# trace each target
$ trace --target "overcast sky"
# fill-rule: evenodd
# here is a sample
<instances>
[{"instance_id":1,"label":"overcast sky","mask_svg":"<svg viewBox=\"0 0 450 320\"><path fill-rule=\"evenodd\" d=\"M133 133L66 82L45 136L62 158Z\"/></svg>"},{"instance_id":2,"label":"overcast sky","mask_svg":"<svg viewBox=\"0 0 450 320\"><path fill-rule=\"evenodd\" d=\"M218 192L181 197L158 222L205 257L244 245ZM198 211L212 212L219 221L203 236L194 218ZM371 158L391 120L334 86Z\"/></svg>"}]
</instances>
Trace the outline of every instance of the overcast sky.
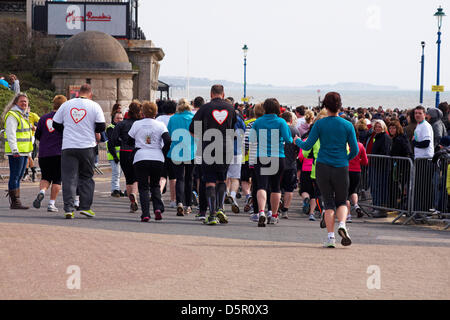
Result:
<instances>
[{"instance_id":1,"label":"overcast sky","mask_svg":"<svg viewBox=\"0 0 450 320\"><path fill-rule=\"evenodd\" d=\"M165 58L161 63L160 76L186 76L189 55L189 76L243 82L243 45L248 44L247 82L253 84L259 83L283 86L299 86L345 82L362 82L383 85L393 85L403 89L419 89L420 73L421 40L425 41L425 89L436 83L437 23L433 15L441 4L446 13L450 16L450 0L276 0L229 0L225 1L209 0L168 0L164 1L140 0L139 24L148 38L165 51ZM441 84L446 85L446 90L450 89L450 17L444 17L442 30L441 61Z\"/></svg>"}]
</instances>

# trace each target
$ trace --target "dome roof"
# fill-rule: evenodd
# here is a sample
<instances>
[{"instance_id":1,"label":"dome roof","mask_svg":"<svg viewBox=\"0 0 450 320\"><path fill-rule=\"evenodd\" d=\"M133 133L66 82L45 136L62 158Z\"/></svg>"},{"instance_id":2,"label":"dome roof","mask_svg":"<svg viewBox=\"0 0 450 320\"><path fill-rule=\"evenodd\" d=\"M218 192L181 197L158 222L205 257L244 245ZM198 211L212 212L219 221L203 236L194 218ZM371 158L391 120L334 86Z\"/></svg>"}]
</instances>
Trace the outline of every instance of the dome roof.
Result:
<instances>
[{"instance_id":1,"label":"dome roof","mask_svg":"<svg viewBox=\"0 0 450 320\"><path fill-rule=\"evenodd\" d=\"M60 50L54 64L54 68L59 69L79 69L116 70L132 70L132 66L129 61L127 53L121 44L114 38L106 33L95 31L85 31L77 34L66 40L63 46Z\"/></svg>"}]
</instances>

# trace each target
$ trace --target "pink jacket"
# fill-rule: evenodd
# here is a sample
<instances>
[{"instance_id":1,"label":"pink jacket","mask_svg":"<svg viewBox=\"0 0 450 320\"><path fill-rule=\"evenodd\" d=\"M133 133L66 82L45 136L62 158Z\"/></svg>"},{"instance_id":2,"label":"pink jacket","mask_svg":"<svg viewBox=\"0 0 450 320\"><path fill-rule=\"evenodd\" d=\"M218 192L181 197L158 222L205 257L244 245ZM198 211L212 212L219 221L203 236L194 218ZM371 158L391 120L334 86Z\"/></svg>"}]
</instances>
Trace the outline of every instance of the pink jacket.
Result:
<instances>
[{"instance_id":1,"label":"pink jacket","mask_svg":"<svg viewBox=\"0 0 450 320\"><path fill-rule=\"evenodd\" d=\"M305 158L303 155L302 150L301 148L298 157L298 158L302 164L302 166L301 170L307 172L313 171L312 170L312 168L314 159Z\"/></svg>"},{"instance_id":2,"label":"pink jacket","mask_svg":"<svg viewBox=\"0 0 450 320\"><path fill-rule=\"evenodd\" d=\"M358 142L359 152L359 154L353 159L349 161L349 171L352 172L360 172L361 170L361 165L363 166L367 166L368 164L368 158L366 153L366 149L364 147L362 143Z\"/></svg>"}]
</instances>

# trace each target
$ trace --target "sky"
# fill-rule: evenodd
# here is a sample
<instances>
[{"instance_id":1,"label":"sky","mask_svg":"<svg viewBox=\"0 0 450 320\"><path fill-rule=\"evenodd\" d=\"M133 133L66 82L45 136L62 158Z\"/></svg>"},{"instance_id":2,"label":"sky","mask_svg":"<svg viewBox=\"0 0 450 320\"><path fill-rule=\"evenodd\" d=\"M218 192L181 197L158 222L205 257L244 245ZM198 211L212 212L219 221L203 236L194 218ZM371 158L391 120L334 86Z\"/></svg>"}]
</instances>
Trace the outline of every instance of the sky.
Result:
<instances>
[{"instance_id":1,"label":"sky","mask_svg":"<svg viewBox=\"0 0 450 320\"><path fill-rule=\"evenodd\" d=\"M211 0L167 0L163 1L139 0L139 24L148 39L164 50L165 56L161 62L160 76L186 76L242 82L244 72L242 47L245 43L249 48L247 59L247 84L269 84L277 86L300 86L330 84L341 82L360 82L378 85L390 85L409 90L419 90L420 80L421 41L425 41L425 90L436 83L437 55L437 19L433 16L440 4L448 16L443 19L441 53L441 85L450 88L450 0L276 0L229 0L225 1Z\"/></svg>"}]
</instances>

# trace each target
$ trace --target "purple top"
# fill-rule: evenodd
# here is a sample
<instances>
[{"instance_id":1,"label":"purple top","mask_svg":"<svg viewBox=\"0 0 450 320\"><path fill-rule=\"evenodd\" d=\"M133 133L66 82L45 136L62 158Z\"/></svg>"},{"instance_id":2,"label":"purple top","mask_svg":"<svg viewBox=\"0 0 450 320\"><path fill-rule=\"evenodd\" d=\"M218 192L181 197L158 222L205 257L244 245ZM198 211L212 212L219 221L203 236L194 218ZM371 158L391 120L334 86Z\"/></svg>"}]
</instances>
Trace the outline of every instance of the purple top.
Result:
<instances>
[{"instance_id":1,"label":"purple top","mask_svg":"<svg viewBox=\"0 0 450 320\"><path fill-rule=\"evenodd\" d=\"M63 137L61 133L55 130L52 125L53 121L52 120L56 112L53 111L41 117L38 123L37 128L35 134L35 138L40 141L39 146L39 153L38 157L41 158L55 156L60 156L62 148L62 141Z\"/></svg>"}]
</instances>

